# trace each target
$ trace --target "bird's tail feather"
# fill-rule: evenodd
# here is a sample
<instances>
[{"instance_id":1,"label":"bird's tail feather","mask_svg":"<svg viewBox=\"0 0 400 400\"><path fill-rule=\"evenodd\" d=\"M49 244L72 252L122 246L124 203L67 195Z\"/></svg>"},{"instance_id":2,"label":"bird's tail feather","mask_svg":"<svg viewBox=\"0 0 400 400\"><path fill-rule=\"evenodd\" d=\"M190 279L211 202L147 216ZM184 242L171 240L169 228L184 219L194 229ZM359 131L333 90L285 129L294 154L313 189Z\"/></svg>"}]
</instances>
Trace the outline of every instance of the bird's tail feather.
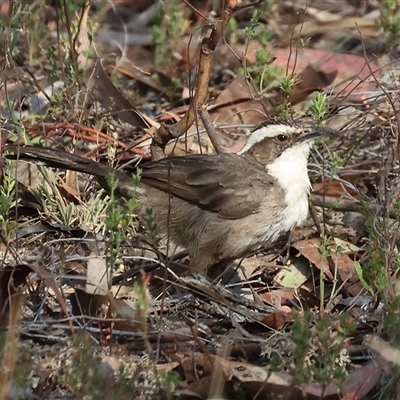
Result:
<instances>
[{"instance_id":1,"label":"bird's tail feather","mask_svg":"<svg viewBox=\"0 0 400 400\"><path fill-rule=\"evenodd\" d=\"M19 160L45 164L46 166L86 173L95 176L102 187L109 190L108 181L112 176L119 181L119 188L123 196L131 195L134 188L133 181L130 175L124 172L112 168L107 165L95 162L95 161L61 150L50 148L35 146L20 146L9 144L5 145L5 151L7 151L6 158L10 159Z\"/></svg>"}]
</instances>

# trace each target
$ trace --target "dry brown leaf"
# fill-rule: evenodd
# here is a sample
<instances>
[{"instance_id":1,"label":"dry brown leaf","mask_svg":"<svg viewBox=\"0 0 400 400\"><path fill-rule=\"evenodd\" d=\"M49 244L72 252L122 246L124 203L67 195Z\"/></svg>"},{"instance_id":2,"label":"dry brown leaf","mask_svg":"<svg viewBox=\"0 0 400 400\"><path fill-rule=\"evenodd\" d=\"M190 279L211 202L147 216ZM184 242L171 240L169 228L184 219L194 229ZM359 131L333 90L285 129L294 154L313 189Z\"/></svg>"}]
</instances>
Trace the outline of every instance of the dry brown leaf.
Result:
<instances>
[{"instance_id":1,"label":"dry brown leaf","mask_svg":"<svg viewBox=\"0 0 400 400\"><path fill-rule=\"evenodd\" d=\"M68 197L72 196L73 198L78 199L82 196L81 195L79 188L79 173L75 171L71 171L69 170L67 171L66 172L65 181L59 177L58 178L59 186L64 190Z\"/></svg>"},{"instance_id":2,"label":"dry brown leaf","mask_svg":"<svg viewBox=\"0 0 400 400\"><path fill-rule=\"evenodd\" d=\"M40 171L38 166L33 164L22 161L17 161L16 165L14 170L10 171L10 175L12 175L16 180L27 188L32 189L36 189L45 184L48 190L48 183L44 182L43 177Z\"/></svg>"},{"instance_id":3,"label":"dry brown leaf","mask_svg":"<svg viewBox=\"0 0 400 400\"><path fill-rule=\"evenodd\" d=\"M26 264L40 277L38 278L43 279L47 287L51 289L65 315L68 319L70 327L72 334L75 330L72 323L72 319L66 305L64 297L61 293L58 287L55 282L55 277L43 267L36 264Z\"/></svg>"},{"instance_id":4,"label":"dry brown leaf","mask_svg":"<svg viewBox=\"0 0 400 400\"><path fill-rule=\"evenodd\" d=\"M75 292L70 295L70 300L72 307L73 314L78 316L79 315L97 317L102 309L103 316L107 314L109 307L109 299L107 295L88 294L83 290L75 287Z\"/></svg>"},{"instance_id":5,"label":"dry brown leaf","mask_svg":"<svg viewBox=\"0 0 400 400\"><path fill-rule=\"evenodd\" d=\"M61 179L61 186L70 194L77 198L80 198L79 183L79 181L78 176L79 178L78 172L70 170L66 170L65 180L65 184Z\"/></svg>"},{"instance_id":6,"label":"dry brown leaf","mask_svg":"<svg viewBox=\"0 0 400 400\"><path fill-rule=\"evenodd\" d=\"M160 364L156 365L157 371L161 371L170 372L177 368L180 365L179 362L168 362L170 363Z\"/></svg>"},{"instance_id":7,"label":"dry brown leaf","mask_svg":"<svg viewBox=\"0 0 400 400\"><path fill-rule=\"evenodd\" d=\"M346 187L340 182L336 180L327 179L323 182L315 183L312 185L314 194L317 194L331 197L350 198L349 194L353 196L352 198L356 197L357 198L359 197L359 193L350 187L346 186Z\"/></svg>"},{"instance_id":8,"label":"dry brown leaf","mask_svg":"<svg viewBox=\"0 0 400 400\"><path fill-rule=\"evenodd\" d=\"M372 361L358 368L349 375L343 387L342 392L344 396L342 399L362 399L379 383L381 376L381 369ZM335 396L335 399L340 390L339 385L332 383L326 389L316 384L307 384L304 389L307 394L316 396L318 398L328 398L328 396Z\"/></svg>"},{"instance_id":9,"label":"dry brown leaf","mask_svg":"<svg viewBox=\"0 0 400 400\"><path fill-rule=\"evenodd\" d=\"M1 329L3 329L7 326L8 322L10 307L10 303L12 304L14 298L18 293L17 291L18 287L25 283L28 275L32 270L28 266L24 265L18 265L14 267L4 267L0 269L0 319Z\"/></svg>"},{"instance_id":10,"label":"dry brown leaf","mask_svg":"<svg viewBox=\"0 0 400 400\"><path fill-rule=\"evenodd\" d=\"M266 117L264 109L260 101L252 99L251 91L243 76L239 75L229 83L225 89L220 93L215 102L216 106L210 108L210 113L214 120L221 122L252 124L257 124L264 121ZM299 75L299 80L289 98L289 102L294 105L304 100L312 93L317 90L320 90L331 85L334 81L338 72L334 70L329 72L317 70L310 65L306 65ZM277 95L273 94L264 97L272 99L276 102L283 102L283 94L279 92ZM268 110L272 116L274 110ZM248 59L251 58L248 54Z\"/></svg>"},{"instance_id":11,"label":"dry brown leaf","mask_svg":"<svg viewBox=\"0 0 400 400\"><path fill-rule=\"evenodd\" d=\"M282 328L285 324L291 321L293 319L285 312L276 312L278 313L273 313L264 317L260 322L272 329L278 329Z\"/></svg>"},{"instance_id":12,"label":"dry brown leaf","mask_svg":"<svg viewBox=\"0 0 400 400\"><path fill-rule=\"evenodd\" d=\"M269 303L274 305L279 310L282 306L282 304L289 300L293 300L294 298L294 290L292 289L275 289L277 290L272 290L269 292L263 293L259 293L259 296L265 301Z\"/></svg>"},{"instance_id":13,"label":"dry brown leaf","mask_svg":"<svg viewBox=\"0 0 400 400\"><path fill-rule=\"evenodd\" d=\"M341 280L347 282L345 287L349 294L356 296L363 288L362 284L359 281L354 265L354 261L346 252L348 251L342 246L347 242L343 242L340 246L333 242L330 243L328 253L338 271L339 276ZM327 259L321 256L319 249L321 242L319 238L313 238L311 239L304 240L291 244L296 249L316 267L324 273L330 280L334 278ZM352 248L350 242L348 248Z\"/></svg>"},{"instance_id":14,"label":"dry brown leaf","mask_svg":"<svg viewBox=\"0 0 400 400\"><path fill-rule=\"evenodd\" d=\"M336 70L328 73L320 70L316 70L315 68L309 65L299 74L299 81L296 85L293 91L289 96L289 100L290 104L294 105L299 103L304 100L312 93L316 91L322 90L323 88L328 87L332 84L338 75L338 71Z\"/></svg>"},{"instance_id":15,"label":"dry brown leaf","mask_svg":"<svg viewBox=\"0 0 400 400\"><path fill-rule=\"evenodd\" d=\"M316 23L334 23L334 21L337 21L342 19L343 17L339 14L335 14L328 11L312 7L306 7L305 11L308 15L313 17L315 19Z\"/></svg>"},{"instance_id":16,"label":"dry brown leaf","mask_svg":"<svg viewBox=\"0 0 400 400\"><path fill-rule=\"evenodd\" d=\"M131 125L136 128L148 128L149 126L144 115L134 108L130 103L114 85L103 69L103 60L99 59L96 63L93 68L89 69L87 73L88 80L87 87L89 92L101 103L103 107L110 111L113 116Z\"/></svg>"},{"instance_id":17,"label":"dry brown leaf","mask_svg":"<svg viewBox=\"0 0 400 400\"><path fill-rule=\"evenodd\" d=\"M242 362L238 362L220 359L217 361L222 364L226 377L228 381L235 380L241 382L243 390L248 398L255 398L255 397L272 399L279 398L283 398L291 400L297 400L302 398L300 389L298 389L293 386L294 378L289 374L282 372L277 373L273 372L272 373L268 367L261 367Z\"/></svg>"},{"instance_id":18,"label":"dry brown leaf","mask_svg":"<svg viewBox=\"0 0 400 400\"><path fill-rule=\"evenodd\" d=\"M101 252L91 253L90 257L87 263L87 273L86 292L88 293L107 295L109 292L111 277L110 268L108 268L105 253L103 248Z\"/></svg>"},{"instance_id":19,"label":"dry brown leaf","mask_svg":"<svg viewBox=\"0 0 400 400\"><path fill-rule=\"evenodd\" d=\"M86 71L93 63L92 59L87 57L90 53L94 52L94 48L93 44L89 39L88 22L88 18L91 6L88 2L84 9L84 10L80 20L79 29L77 39L75 43L76 45L77 59L80 69Z\"/></svg>"},{"instance_id":20,"label":"dry brown leaf","mask_svg":"<svg viewBox=\"0 0 400 400\"><path fill-rule=\"evenodd\" d=\"M265 120L266 117L260 102L252 99L250 93L248 85L243 76L239 75L228 84L215 100L215 104L218 105L218 108L214 107L209 110L213 120L219 122L223 121L227 123L234 123L257 124Z\"/></svg>"},{"instance_id":21,"label":"dry brown leaf","mask_svg":"<svg viewBox=\"0 0 400 400\"><path fill-rule=\"evenodd\" d=\"M211 385L212 379L212 375L208 375L195 381L191 383L185 388L181 390L179 395L178 400L194 399L205 400L209 399L209 390Z\"/></svg>"},{"instance_id":22,"label":"dry brown leaf","mask_svg":"<svg viewBox=\"0 0 400 400\"><path fill-rule=\"evenodd\" d=\"M135 65L133 60L129 59L123 58L119 59L115 66L115 70L129 77L138 81L147 86L153 90L160 93L164 91L164 88L153 78L152 74L148 73ZM143 52L143 49L138 49L137 53ZM150 63L150 59L147 61Z\"/></svg>"},{"instance_id":23,"label":"dry brown leaf","mask_svg":"<svg viewBox=\"0 0 400 400\"><path fill-rule=\"evenodd\" d=\"M312 65L320 71L329 74L335 71L339 71L334 82L333 81L332 89L334 93L351 94L353 98L362 98L362 92L369 91L376 89L376 83L370 75L370 67L375 76L378 80L381 74L381 68L377 62L369 61L369 68L364 58L359 56L348 54L333 53L322 50L311 49L297 50L295 49L278 49L273 54L275 59L272 65L287 68L289 74L295 73L304 69L308 65Z\"/></svg>"},{"instance_id":24,"label":"dry brown leaf","mask_svg":"<svg viewBox=\"0 0 400 400\"><path fill-rule=\"evenodd\" d=\"M295 400L305 398L326 399L339 399L338 394L342 392L346 396L341 399L360 399L365 397L379 381L381 374L381 369L371 362L359 368L349 375L341 391L341 385L333 381L327 386L323 386L318 383L305 384L301 389L292 386L293 379L290 375L283 373L276 374L276 381L268 380L267 384L272 384L275 390L280 390L275 394L279 393L290 399ZM267 394L266 388L262 388L260 393ZM350 397L355 395L357 397Z\"/></svg>"}]
</instances>

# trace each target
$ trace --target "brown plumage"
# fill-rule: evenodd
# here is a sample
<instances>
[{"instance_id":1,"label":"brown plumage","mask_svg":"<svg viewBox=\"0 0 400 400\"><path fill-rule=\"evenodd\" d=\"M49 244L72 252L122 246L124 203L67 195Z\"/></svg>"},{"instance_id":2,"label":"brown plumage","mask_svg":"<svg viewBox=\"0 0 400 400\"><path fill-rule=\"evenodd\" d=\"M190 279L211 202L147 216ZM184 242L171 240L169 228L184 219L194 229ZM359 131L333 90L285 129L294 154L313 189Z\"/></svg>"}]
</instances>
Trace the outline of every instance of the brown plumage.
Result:
<instances>
[{"instance_id":1,"label":"brown plumage","mask_svg":"<svg viewBox=\"0 0 400 400\"><path fill-rule=\"evenodd\" d=\"M188 250L192 266L200 271L206 271L211 265L236 259L259 247L266 241L276 240L280 235L307 216L307 195L309 188L307 169L307 159L311 141L318 135L308 132L310 140L302 140L305 136L303 128L286 125L263 127L253 133L242 154L191 155L180 157L174 157L147 163L142 166L141 181L135 190L131 174L61 150L40 147L7 145L6 150L12 153L6 156L10 158L44 163L48 166L78 171L95 176L102 187L108 190L107 180L112 174L118 181L118 195L126 197L136 196L143 208L138 212L145 216L144 208L152 208L160 231L171 236L172 240ZM284 167L286 162L292 170L284 172L285 180L280 182L275 166ZM296 198L294 204L287 197L291 190ZM291 149L297 150L292 154L286 152ZM293 191L290 183L293 174Z\"/></svg>"}]
</instances>

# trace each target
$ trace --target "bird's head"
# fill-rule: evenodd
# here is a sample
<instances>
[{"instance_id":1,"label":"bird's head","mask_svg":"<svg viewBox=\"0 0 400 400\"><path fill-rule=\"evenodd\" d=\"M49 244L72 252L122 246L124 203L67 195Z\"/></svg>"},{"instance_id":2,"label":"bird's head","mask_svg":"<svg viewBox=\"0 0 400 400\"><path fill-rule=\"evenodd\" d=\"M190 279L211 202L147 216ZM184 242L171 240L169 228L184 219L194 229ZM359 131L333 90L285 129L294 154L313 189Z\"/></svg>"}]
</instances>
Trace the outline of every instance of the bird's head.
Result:
<instances>
[{"instance_id":1,"label":"bird's head","mask_svg":"<svg viewBox=\"0 0 400 400\"><path fill-rule=\"evenodd\" d=\"M306 127L294 124L278 122L279 123L270 123L261 125L251 133L246 144L238 154L241 155L250 155L259 163L266 166L272 163L281 156L288 157L293 157L301 161L308 159L310 149L315 139L319 138L326 135L332 135L336 133L333 129L321 126Z\"/></svg>"}]
</instances>

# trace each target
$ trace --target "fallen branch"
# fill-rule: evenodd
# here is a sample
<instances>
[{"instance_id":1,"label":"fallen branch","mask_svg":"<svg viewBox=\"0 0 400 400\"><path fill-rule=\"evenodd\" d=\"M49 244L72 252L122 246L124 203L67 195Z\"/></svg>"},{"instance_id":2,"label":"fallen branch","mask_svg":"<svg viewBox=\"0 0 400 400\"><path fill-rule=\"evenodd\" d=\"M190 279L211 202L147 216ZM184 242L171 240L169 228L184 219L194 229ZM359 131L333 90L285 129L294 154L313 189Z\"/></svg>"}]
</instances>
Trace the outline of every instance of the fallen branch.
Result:
<instances>
[{"instance_id":1,"label":"fallen branch","mask_svg":"<svg viewBox=\"0 0 400 400\"><path fill-rule=\"evenodd\" d=\"M364 213L367 211L372 214L376 215L383 212L383 206L376 204L363 204L349 200L339 200L335 197L326 197L322 196L314 195L311 199L313 206L319 206L329 208L340 211L355 212ZM389 217L395 219L399 218L399 213L392 208L386 208L386 213L387 211Z\"/></svg>"}]
</instances>

